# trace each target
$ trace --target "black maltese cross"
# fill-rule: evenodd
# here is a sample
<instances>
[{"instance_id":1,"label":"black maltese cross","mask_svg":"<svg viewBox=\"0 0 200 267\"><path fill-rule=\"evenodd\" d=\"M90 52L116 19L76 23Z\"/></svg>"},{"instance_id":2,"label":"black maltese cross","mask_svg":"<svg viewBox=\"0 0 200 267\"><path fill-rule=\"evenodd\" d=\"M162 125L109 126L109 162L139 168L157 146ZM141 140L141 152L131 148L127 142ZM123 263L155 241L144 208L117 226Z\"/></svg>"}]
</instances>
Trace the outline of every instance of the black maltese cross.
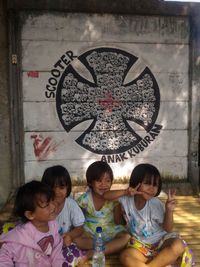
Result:
<instances>
[{"instance_id":1,"label":"black maltese cross","mask_svg":"<svg viewBox=\"0 0 200 267\"><path fill-rule=\"evenodd\" d=\"M136 62L138 58L127 52L120 49L112 48L102 47L90 50L78 57L78 59L88 70L92 74L93 82L88 80L79 74L71 64L67 66L59 82L57 90L56 101L57 110L59 118L64 128L67 132L80 123L87 120L92 121L89 127L77 138L76 142L81 146L88 150L98 154L112 154L121 153L131 148L140 142L143 138L130 126L129 122L133 122L141 126L147 132L151 130L156 120L159 111L160 99L159 89L156 81L149 68L145 66L143 70L136 77L126 84L124 82L127 75L130 70Z\"/></svg>"}]
</instances>

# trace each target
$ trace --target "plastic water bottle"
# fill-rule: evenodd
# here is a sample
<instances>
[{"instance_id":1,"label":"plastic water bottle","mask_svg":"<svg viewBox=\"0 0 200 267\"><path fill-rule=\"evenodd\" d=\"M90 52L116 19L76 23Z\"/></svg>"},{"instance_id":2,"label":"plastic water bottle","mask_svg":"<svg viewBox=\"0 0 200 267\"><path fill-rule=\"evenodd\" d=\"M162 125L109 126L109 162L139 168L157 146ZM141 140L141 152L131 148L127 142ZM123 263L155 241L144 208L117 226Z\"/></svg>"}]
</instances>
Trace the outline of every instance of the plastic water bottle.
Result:
<instances>
[{"instance_id":1,"label":"plastic water bottle","mask_svg":"<svg viewBox=\"0 0 200 267\"><path fill-rule=\"evenodd\" d=\"M104 252L105 248L104 243L102 229L101 227L97 227L94 239L94 252L92 260L92 267L105 267L105 256Z\"/></svg>"}]
</instances>

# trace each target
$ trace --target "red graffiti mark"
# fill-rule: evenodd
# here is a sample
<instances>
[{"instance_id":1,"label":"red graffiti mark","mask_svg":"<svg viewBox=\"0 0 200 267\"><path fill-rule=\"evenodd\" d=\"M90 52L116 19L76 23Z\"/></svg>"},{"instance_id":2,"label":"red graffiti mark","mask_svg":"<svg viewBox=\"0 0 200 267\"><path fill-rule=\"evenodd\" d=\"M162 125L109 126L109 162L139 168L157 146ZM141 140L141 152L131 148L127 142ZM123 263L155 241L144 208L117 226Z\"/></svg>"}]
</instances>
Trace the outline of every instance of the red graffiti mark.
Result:
<instances>
[{"instance_id":1,"label":"red graffiti mark","mask_svg":"<svg viewBox=\"0 0 200 267\"><path fill-rule=\"evenodd\" d=\"M104 99L101 99L98 101L99 105L100 105L109 112L112 112L112 110L115 106L119 106L120 102L118 100L114 99L111 93L107 93Z\"/></svg>"},{"instance_id":2,"label":"red graffiti mark","mask_svg":"<svg viewBox=\"0 0 200 267\"><path fill-rule=\"evenodd\" d=\"M37 71L28 71L27 74L28 77L37 78L39 77L39 72Z\"/></svg>"},{"instance_id":3,"label":"red graffiti mark","mask_svg":"<svg viewBox=\"0 0 200 267\"><path fill-rule=\"evenodd\" d=\"M40 134L33 134L35 135L31 135L31 139L33 139L33 143L34 151L36 157L39 161L47 159L48 156L57 150L58 146L64 141L62 141L58 143L54 142L51 136L50 138L49 136L45 138Z\"/></svg>"}]
</instances>

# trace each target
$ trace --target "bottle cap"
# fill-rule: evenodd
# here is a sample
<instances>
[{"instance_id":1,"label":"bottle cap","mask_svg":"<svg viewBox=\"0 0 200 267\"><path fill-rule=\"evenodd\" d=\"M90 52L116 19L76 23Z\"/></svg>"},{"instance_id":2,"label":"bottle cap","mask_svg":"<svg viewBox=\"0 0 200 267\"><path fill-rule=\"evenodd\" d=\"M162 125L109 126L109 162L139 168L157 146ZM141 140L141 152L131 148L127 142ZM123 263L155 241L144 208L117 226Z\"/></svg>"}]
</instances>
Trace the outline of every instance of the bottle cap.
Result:
<instances>
[{"instance_id":1,"label":"bottle cap","mask_svg":"<svg viewBox=\"0 0 200 267\"><path fill-rule=\"evenodd\" d=\"M100 227L96 227L96 231L97 233L101 233L102 231L102 227L98 226Z\"/></svg>"}]
</instances>

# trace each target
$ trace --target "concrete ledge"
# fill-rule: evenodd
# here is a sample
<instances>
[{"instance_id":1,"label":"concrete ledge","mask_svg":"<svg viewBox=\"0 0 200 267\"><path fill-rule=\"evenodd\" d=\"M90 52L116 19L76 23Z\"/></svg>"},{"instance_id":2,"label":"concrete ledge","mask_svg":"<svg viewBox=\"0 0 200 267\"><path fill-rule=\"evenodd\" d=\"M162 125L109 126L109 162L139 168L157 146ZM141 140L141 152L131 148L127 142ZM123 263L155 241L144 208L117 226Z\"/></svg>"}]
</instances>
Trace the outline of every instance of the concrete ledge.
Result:
<instances>
[{"instance_id":1,"label":"concrete ledge","mask_svg":"<svg viewBox=\"0 0 200 267\"><path fill-rule=\"evenodd\" d=\"M169 189L176 189L176 195L179 196L190 196L194 195L194 194L191 184L188 182L164 182L162 188L164 192L168 192Z\"/></svg>"}]
</instances>

